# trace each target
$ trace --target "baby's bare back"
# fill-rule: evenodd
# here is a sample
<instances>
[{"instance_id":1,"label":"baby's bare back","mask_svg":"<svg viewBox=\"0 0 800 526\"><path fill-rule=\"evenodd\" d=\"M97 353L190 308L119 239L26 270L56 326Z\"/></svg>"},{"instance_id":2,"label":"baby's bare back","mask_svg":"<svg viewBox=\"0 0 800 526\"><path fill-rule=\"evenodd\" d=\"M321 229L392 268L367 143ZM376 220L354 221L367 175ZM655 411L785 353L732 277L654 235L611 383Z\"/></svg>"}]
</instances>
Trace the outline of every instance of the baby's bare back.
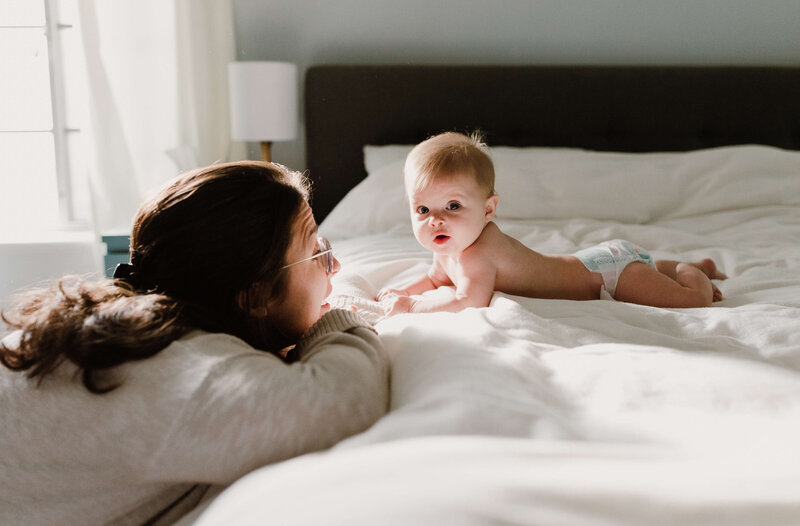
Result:
<instances>
[{"instance_id":1,"label":"baby's bare back","mask_svg":"<svg viewBox=\"0 0 800 526\"><path fill-rule=\"evenodd\" d=\"M571 255L560 255L542 254L529 248L516 239L504 233L491 221L471 249L478 249L483 257L491 258L496 269L494 290L504 293L528 297L574 299L598 299L603 277L589 271L578 259Z\"/></svg>"}]
</instances>

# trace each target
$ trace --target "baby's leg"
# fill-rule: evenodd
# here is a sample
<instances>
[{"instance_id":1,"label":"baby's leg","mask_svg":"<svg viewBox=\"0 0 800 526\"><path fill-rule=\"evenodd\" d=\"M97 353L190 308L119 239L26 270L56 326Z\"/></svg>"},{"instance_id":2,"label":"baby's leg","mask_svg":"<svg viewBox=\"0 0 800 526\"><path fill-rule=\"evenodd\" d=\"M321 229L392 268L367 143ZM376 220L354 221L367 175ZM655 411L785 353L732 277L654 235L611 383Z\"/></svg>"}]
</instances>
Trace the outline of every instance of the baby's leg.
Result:
<instances>
[{"instance_id":1,"label":"baby's leg","mask_svg":"<svg viewBox=\"0 0 800 526\"><path fill-rule=\"evenodd\" d=\"M722 280L727 279L727 276L718 269L716 264L711 258L706 258L700 261L691 263L686 263L696 267L703 271L710 279L717 279ZM669 260L655 260L655 264L659 271L667 275L673 279L676 279L676 266L681 262Z\"/></svg>"},{"instance_id":2,"label":"baby's leg","mask_svg":"<svg viewBox=\"0 0 800 526\"><path fill-rule=\"evenodd\" d=\"M666 265L665 272L654 269L645 263L635 262L626 266L619 276L614 297L617 301L622 301L659 307L676 308L707 307L711 305L714 295L713 285L708 275L694 264L678 262L673 265Z\"/></svg>"},{"instance_id":3,"label":"baby's leg","mask_svg":"<svg viewBox=\"0 0 800 526\"><path fill-rule=\"evenodd\" d=\"M701 270L710 279L714 279L723 280L728 279L726 275L718 269L716 264L711 258L706 258L699 261L690 263L681 262L670 260L656 260L655 264L659 271L673 279L678 280L677 266L680 264L691 265ZM723 299L721 292L716 285L712 281L713 299L714 303Z\"/></svg>"}]
</instances>

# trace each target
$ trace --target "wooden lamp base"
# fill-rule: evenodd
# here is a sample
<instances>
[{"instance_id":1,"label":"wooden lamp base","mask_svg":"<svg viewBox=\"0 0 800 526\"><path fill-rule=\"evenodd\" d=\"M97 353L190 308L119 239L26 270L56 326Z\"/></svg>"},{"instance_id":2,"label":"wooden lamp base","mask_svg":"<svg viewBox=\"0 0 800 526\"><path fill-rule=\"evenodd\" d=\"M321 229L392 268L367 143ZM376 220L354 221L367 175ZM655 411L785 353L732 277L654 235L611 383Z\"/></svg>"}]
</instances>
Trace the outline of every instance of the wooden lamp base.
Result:
<instances>
[{"instance_id":1,"label":"wooden lamp base","mask_svg":"<svg viewBox=\"0 0 800 526\"><path fill-rule=\"evenodd\" d=\"M267 141L262 141L261 143L260 141L262 156L262 158L264 162L271 162L270 151L271 142Z\"/></svg>"}]
</instances>

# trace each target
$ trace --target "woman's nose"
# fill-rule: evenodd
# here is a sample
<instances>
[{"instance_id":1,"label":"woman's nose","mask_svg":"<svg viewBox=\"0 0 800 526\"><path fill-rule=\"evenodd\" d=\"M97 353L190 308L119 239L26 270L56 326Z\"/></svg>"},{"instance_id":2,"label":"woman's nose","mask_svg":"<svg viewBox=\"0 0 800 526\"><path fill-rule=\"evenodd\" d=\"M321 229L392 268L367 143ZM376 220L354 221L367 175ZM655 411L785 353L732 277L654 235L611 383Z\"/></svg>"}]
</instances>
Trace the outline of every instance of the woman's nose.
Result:
<instances>
[{"instance_id":1,"label":"woman's nose","mask_svg":"<svg viewBox=\"0 0 800 526\"><path fill-rule=\"evenodd\" d=\"M341 267L341 265L338 259L334 256L333 259L333 269L331 275L334 275L340 271Z\"/></svg>"}]
</instances>

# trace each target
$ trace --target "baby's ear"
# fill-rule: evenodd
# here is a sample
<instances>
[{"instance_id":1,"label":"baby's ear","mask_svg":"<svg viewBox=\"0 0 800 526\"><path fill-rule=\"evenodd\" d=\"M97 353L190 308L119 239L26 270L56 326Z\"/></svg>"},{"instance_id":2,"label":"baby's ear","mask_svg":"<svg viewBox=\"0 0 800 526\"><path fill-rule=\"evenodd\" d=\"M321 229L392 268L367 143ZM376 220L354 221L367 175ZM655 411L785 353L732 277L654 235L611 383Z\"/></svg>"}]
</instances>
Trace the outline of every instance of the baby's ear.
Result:
<instances>
[{"instance_id":1,"label":"baby's ear","mask_svg":"<svg viewBox=\"0 0 800 526\"><path fill-rule=\"evenodd\" d=\"M498 203L499 199L499 196L495 194L487 198L485 205L485 217L486 221L491 221L495 216Z\"/></svg>"}]
</instances>

